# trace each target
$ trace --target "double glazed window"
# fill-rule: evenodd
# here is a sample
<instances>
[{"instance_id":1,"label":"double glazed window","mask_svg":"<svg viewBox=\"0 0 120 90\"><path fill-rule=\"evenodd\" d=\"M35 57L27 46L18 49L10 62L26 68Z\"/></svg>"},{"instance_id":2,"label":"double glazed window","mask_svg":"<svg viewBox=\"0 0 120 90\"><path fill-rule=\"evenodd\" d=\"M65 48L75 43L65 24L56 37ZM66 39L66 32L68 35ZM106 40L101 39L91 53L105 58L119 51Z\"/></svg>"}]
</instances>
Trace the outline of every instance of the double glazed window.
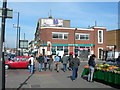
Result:
<instances>
[{"instance_id":1,"label":"double glazed window","mask_svg":"<svg viewBox=\"0 0 120 90\"><path fill-rule=\"evenodd\" d=\"M68 39L68 33L64 33L54 32L52 34L52 39Z\"/></svg>"},{"instance_id":2,"label":"double glazed window","mask_svg":"<svg viewBox=\"0 0 120 90\"><path fill-rule=\"evenodd\" d=\"M75 34L75 39L78 40L89 40L89 34Z\"/></svg>"}]
</instances>

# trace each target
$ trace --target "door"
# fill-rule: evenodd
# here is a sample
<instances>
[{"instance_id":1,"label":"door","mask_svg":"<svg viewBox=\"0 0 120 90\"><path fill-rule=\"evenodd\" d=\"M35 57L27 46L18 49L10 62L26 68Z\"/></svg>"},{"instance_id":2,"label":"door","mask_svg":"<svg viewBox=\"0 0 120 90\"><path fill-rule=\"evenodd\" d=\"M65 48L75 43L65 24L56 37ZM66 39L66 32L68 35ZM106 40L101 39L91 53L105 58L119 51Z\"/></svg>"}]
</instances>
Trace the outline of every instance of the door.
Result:
<instances>
[{"instance_id":1,"label":"door","mask_svg":"<svg viewBox=\"0 0 120 90\"><path fill-rule=\"evenodd\" d=\"M16 68L20 66L19 65L20 60L21 59L18 58L14 59L12 62L11 60L10 67Z\"/></svg>"},{"instance_id":2,"label":"door","mask_svg":"<svg viewBox=\"0 0 120 90\"><path fill-rule=\"evenodd\" d=\"M28 58L21 58L19 65L19 67L23 67L23 68L27 67L28 63L29 65Z\"/></svg>"},{"instance_id":3,"label":"door","mask_svg":"<svg viewBox=\"0 0 120 90\"><path fill-rule=\"evenodd\" d=\"M63 46L57 46L57 49L56 54L57 54L62 57L64 53Z\"/></svg>"}]
</instances>

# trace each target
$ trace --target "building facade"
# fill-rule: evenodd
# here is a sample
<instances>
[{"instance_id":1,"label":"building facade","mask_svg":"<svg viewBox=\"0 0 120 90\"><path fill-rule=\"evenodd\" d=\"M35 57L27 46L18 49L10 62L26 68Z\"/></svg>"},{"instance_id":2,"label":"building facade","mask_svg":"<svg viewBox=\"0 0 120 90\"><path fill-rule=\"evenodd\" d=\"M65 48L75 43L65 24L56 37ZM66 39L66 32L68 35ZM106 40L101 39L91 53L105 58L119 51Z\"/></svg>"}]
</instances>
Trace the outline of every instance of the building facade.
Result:
<instances>
[{"instance_id":1,"label":"building facade","mask_svg":"<svg viewBox=\"0 0 120 90\"><path fill-rule=\"evenodd\" d=\"M114 49L114 45L115 47L116 45L115 50L116 51L120 52L120 39L119 41L120 37L120 29L115 30L107 31L107 39L106 37L107 41L107 49L109 50L113 50Z\"/></svg>"},{"instance_id":2,"label":"building facade","mask_svg":"<svg viewBox=\"0 0 120 90\"><path fill-rule=\"evenodd\" d=\"M104 27L93 27L88 29L78 28L73 28L69 27L70 22L66 22L65 26L66 25L67 25L65 28L63 21L57 21L57 23L53 26L45 26L39 21L38 20L38 25L36 29L35 36L35 41L38 41L39 45L39 53L41 53L45 52L45 54L54 54L52 55L60 54L58 55L63 56L63 54L69 55L70 52L73 52L75 55L75 53L81 56L85 54L87 55L94 54L99 58L102 58L102 50L106 49L106 28ZM55 26L57 25L58 24L62 26ZM51 21L53 20L54 23L54 19L51 20ZM49 22L49 19L48 20ZM62 24L59 24L60 23Z\"/></svg>"}]
</instances>

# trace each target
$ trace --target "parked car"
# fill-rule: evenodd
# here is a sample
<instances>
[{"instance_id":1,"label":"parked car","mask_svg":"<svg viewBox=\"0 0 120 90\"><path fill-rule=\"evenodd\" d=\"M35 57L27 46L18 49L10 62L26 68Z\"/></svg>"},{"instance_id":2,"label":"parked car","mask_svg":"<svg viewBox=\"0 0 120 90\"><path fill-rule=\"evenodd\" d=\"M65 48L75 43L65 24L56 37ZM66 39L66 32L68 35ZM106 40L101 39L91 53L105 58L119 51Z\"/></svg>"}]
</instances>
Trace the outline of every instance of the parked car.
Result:
<instances>
[{"instance_id":1,"label":"parked car","mask_svg":"<svg viewBox=\"0 0 120 90\"><path fill-rule=\"evenodd\" d=\"M13 59L9 61L5 61L5 69L14 68L29 68L30 67L28 59L31 57L29 56L20 56L16 57Z\"/></svg>"}]
</instances>

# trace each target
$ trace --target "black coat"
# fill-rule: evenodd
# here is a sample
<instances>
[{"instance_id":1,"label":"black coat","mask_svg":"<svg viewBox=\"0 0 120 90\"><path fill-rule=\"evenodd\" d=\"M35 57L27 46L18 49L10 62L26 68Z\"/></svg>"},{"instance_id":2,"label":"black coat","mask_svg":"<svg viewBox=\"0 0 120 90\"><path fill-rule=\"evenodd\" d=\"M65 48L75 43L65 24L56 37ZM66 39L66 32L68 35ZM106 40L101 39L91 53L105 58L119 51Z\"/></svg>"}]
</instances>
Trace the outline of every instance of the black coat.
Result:
<instances>
[{"instance_id":1,"label":"black coat","mask_svg":"<svg viewBox=\"0 0 120 90\"><path fill-rule=\"evenodd\" d=\"M72 58L71 63L70 61L71 67L72 68L78 68L78 67L80 64L80 60L77 58Z\"/></svg>"},{"instance_id":2,"label":"black coat","mask_svg":"<svg viewBox=\"0 0 120 90\"><path fill-rule=\"evenodd\" d=\"M93 57L90 57L89 61L88 62L89 66L91 66L95 67L95 65L96 65Z\"/></svg>"},{"instance_id":3,"label":"black coat","mask_svg":"<svg viewBox=\"0 0 120 90\"><path fill-rule=\"evenodd\" d=\"M44 57L43 56L39 56L38 62L41 63L45 62L44 61Z\"/></svg>"}]
</instances>

